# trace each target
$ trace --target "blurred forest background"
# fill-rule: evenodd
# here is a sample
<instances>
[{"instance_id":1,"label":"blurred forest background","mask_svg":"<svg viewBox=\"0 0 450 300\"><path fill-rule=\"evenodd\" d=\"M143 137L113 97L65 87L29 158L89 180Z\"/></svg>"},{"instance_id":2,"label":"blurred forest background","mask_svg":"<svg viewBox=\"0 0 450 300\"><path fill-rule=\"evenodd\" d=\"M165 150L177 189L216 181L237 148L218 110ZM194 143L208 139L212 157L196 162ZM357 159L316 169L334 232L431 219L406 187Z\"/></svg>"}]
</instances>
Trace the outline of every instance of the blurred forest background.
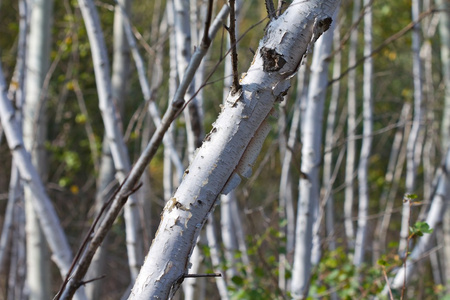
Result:
<instances>
[{"instance_id":1,"label":"blurred forest background","mask_svg":"<svg viewBox=\"0 0 450 300\"><path fill-rule=\"evenodd\" d=\"M307 293L311 299L366 299L385 293L387 280L393 279L405 263L413 267L403 295L400 284L393 298L428 299L450 299L450 215L444 211L449 187L445 159L448 151L450 92L449 80L450 4L447 0L399 1L377 0L370 1L342 0L334 33L330 36L333 47L328 56L328 80L323 116L316 116L322 123L321 159L319 164L320 194L315 211L310 274ZM73 252L78 249L101 204L118 184L112 167L105 171L105 165L113 166L107 144L94 73L90 43L78 3L74 0L49 1L1 0L0 5L0 43L1 65L15 109L22 109L22 103L18 99L28 73L20 81L14 76L21 53L21 14L29 22L33 3L49 3L45 17L52 22L40 39L48 42L48 51L41 53L44 73L38 80L40 87L34 97L38 103L31 127L41 154L33 160L42 165L40 174ZM283 102L278 105L277 116L270 119L272 129L265 141L250 178L243 181L234 192L216 207L214 233L219 245L212 251L205 234L193 255L199 259L197 273L223 272L229 299L290 299L294 265L294 245L300 181L304 176L301 133L305 112L310 104L308 89L313 53L304 62ZM136 161L156 127L148 111L150 101L164 113L183 72L177 69L173 20L169 15L170 1L119 1L128 12L137 50L143 58L145 74L151 88L151 100L143 96L138 72L123 30L115 22L123 11L115 8L115 1L94 1L100 18L112 73L113 96L119 125L132 163ZM45 242L31 242L25 234L25 200L27 192L11 197L11 184L14 173L11 152L1 128L0 137L0 219L5 237L0 243L0 299L51 299L62 283L57 266L51 263L48 249L41 249L41 277L51 279L41 284L44 297L35 296L29 284L26 241L47 248ZM137 194L142 228L143 254L147 252L158 226L162 209L179 183L179 168L171 161L170 152L161 146L145 173L144 186ZM210 131L230 86L229 60L223 59L229 47L228 31L222 25L193 82L205 133ZM94 299L120 299L130 287L130 269L127 257L125 222L121 215L115 222L102 248L103 264L89 279L105 276L86 285L87 294ZM237 14L239 73L245 72L250 65L268 20L264 0L237 1ZM367 235L362 245L355 243L359 211L359 172L364 134L364 64L371 55L373 64L371 101L372 115L372 141L367 168L368 206L364 217ZM224 299L217 291L215 278L185 279L184 290L176 295L181 299ZM189 0L191 44L187 46L193 53L202 38L207 1ZM184 169L190 160L185 115L180 114L169 132ZM373 15L371 51L365 53L364 16L369 9ZM443 201L432 220L431 207L438 195ZM227 1L214 1L214 17ZM413 64L418 58L421 72L417 83ZM25 46L28 60L39 49ZM358 246L364 249L360 262L354 259ZM406 236L401 234L405 215L408 223ZM443 194L437 187L440 180L446 181ZM29 23L29 35L39 26ZM413 50L415 41L419 44L419 52ZM420 244L424 251L414 254ZM220 259L213 264L211 256ZM428 237L422 246L419 240Z\"/></svg>"}]
</instances>

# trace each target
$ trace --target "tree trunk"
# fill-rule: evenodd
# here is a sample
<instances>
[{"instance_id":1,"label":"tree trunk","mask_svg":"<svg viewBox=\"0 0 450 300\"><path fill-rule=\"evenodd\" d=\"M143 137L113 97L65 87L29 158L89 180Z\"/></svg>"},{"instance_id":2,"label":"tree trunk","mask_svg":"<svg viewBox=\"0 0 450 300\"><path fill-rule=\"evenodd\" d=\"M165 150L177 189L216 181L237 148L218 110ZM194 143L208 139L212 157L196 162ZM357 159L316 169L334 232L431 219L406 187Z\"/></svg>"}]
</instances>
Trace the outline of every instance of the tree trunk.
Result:
<instances>
[{"instance_id":1,"label":"tree trunk","mask_svg":"<svg viewBox=\"0 0 450 300\"><path fill-rule=\"evenodd\" d=\"M356 127L356 70L352 69L348 75L348 87L347 108L348 112L347 123L347 150L345 176L345 203L344 201L345 230L348 247L353 250L354 247L354 241L355 237L353 219L354 182L355 175L354 173L356 153L356 141L355 137ZM353 67L356 63L358 33L357 27L352 30L350 37L349 56L348 65ZM352 22L353 24L357 23L359 19L361 0L353 0Z\"/></svg>"},{"instance_id":2,"label":"tree trunk","mask_svg":"<svg viewBox=\"0 0 450 300\"><path fill-rule=\"evenodd\" d=\"M324 106L328 83L328 72L329 60L327 59L331 52L333 41L333 36L334 22L330 28L316 44L311 67L311 72L308 93L308 101L302 133L302 145L301 174L299 186L299 196L295 245L294 261L291 288L292 294L294 299L300 299L306 297L308 292L312 265L318 262L320 255L320 246L318 230L319 226L318 220L319 202L319 168L322 155L321 151L322 137L322 126Z\"/></svg>"},{"instance_id":3,"label":"tree trunk","mask_svg":"<svg viewBox=\"0 0 450 300\"><path fill-rule=\"evenodd\" d=\"M416 192L415 186L417 169L417 160L416 156L418 148L423 146L418 141L420 131L423 126L423 111L422 76L422 71L420 53L420 23L414 25L412 32L412 43L413 65L414 101L414 116L410 135L408 139L407 150L407 165L405 186L407 194L412 194ZM403 205L400 235L399 251L401 255L405 254L408 235L409 235L410 207L409 201L404 201ZM419 0L412 0L412 20L415 21L419 18L420 8Z\"/></svg>"},{"instance_id":4,"label":"tree trunk","mask_svg":"<svg viewBox=\"0 0 450 300\"><path fill-rule=\"evenodd\" d=\"M33 1L31 5L30 27L27 58L26 62L27 68L26 77L26 96L23 113L23 127L24 145L31 155L32 161L43 182L46 182L47 172L47 154L44 145L47 139L46 93L42 87L49 67L53 0L43 0L41 1ZM31 299L50 299L50 256L44 236L40 227L38 217L33 208L30 198L34 197L34 191L25 185L25 201L27 249L27 282Z\"/></svg>"},{"instance_id":5,"label":"tree trunk","mask_svg":"<svg viewBox=\"0 0 450 300\"><path fill-rule=\"evenodd\" d=\"M364 62L363 104L363 134L360 158L358 170L359 199L358 220L358 225L355 243L355 248L354 265L359 267L364 262L364 258L367 234L367 219L369 207L369 178L368 170L369 158L371 153L373 121L372 102L373 63L372 57L368 57ZM370 0L364 0L364 4L366 8L364 16L364 56L369 56L372 51L372 5Z\"/></svg>"},{"instance_id":6,"label":"tree trunk","mask_svg":"<svg viewBox=\"0 0 450 300\"><path fill-rule=\"evenodd\" d=\"M340 82L333 82L330 102L327 117L327 122L325 136L323 172L322 195L323 195L326 208L325 211L325 217L326 235L328 242L328 248L331 252L336 249L335 228L335 222L334 197L332 191L333 186L332 177L333 155L333 148L335 145L336 139L334 138L335 128L339 98ZM341 64L342 56L340 50L334 55L333 70L332 78L335 78L341 74ZM340 40L340 31L338 27L334 29L333 42L333 47L335 51L339 48Z\"/></svg>"},{"instance_id":7,"label":"tree trunk","mask_svg":"<svg viewBox=\"0 0 450 300\"><path fill-rule=\"evenodd\" d=\"M281 100L289 87L289 79L296 71L309 45L317 39L329 26L338 1L294 1L284 14L269 24L251 67L241 82L242 90L234 95L230 95L224 108L202 146L198 151L177 191L165 206L158 232L154 240L129 299L147 299L152 297L169 298L177 291L187 272L189 257L208 214L213 210L217 198L222 190L230 191L240 182L240 176L248 175L265 137L263 132L260 136L257 130L267 130L261 126L269 115L276 100Z\"/></svg>"},{"instance_id":8,"label":"tree trunk","mask_svg":"<svg viewBox=\"0 0 450 300\"><path fill-rule=\"evenodd\" d=\"M440 175L437 181L438 183L436 191L432 200L430 210L425 221L429 226L431 228L435 228L437 224L441 223L446 209L446 200L448 197L450 190L450 179L449 174L444 170L449 170L450 166L450 150L448 150L446 154L445 161L441 167L444 171ZM391 285L392 288L397 289L401 288L403 286L405 279L408 281L417 266L417 261L430 249L433 244L433 234L426 233L420 237L416 245L411 253L408 257L407 261L397 273Z\"/></svg>"}]
</instances>

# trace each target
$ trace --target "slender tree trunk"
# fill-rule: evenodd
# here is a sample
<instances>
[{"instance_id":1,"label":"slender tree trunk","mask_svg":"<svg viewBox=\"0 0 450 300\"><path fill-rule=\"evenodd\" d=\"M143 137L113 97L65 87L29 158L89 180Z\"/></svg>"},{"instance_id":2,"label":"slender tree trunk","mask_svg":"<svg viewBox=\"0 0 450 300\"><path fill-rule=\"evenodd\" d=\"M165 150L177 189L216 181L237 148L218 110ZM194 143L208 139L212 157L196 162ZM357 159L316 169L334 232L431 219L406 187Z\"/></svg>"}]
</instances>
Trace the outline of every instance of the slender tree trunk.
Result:
<instances>
[{"instance_id":1,"label":"slender tree trunk","mask_svg":"<svg viewBox=\"0 0 450 300\"><path fill-rule=\"evenodd\" d=\"M359 201L358 220L358 226L355 244L355 248L354 265L359 267L363 263L365 251L367 231L367 220L369 205L368 163L371 152L373 119L372 116L372 93L373 71L373 61L371 57L364 61L363 105L363 135L360 159L358 170ZM364 56L369 56L372 51L372 11L371 0L364 0L364 4L366 8L364 16Z\"/></svg>"},{"instance_id":2,"label":"slender tree trunk","mask_svg":"<svg viewBox=\"0 0 450 300\"><path fill-rule=\"evenodd\" d=\"M430 210L425 221L429 226L430 228L434 228L442 221L446 208L446 200L448 197L450 190L450 178L448 172L443 171L439 176L437 188L431 204ZM397 289L402 288L406 276L406 281L408 281L417 266L417 262L425 252L429 250L433 244L433 234L424 234L418 241L410 255L409 254L406 264L406 269L404 265L397 273L391 285L392 288ZM450 166L450 150L448 150L446 154L445 161L441 167L444 170L449 170Z\"/></svg>"},{"instance_id":3,"label":"slender tree trunk","mask_svg":"<svg viewBox=\"0 0 450 300\"><path fill-rule=\"evenodd\" d=\"M323 175L323 183L322 185L324 200L326 206L325 217L326 234L328 242L328 249L332 251L336 249L335 232L335 218L334 197L331 191L333 186L332 180L333 147L335 146L334 130L336 119L339 99L340 81L333 82L330 103L327 115L327 123L326 127L324 152ZM332 78L335 78L341 74L341 60L342 56L340 50L334 55L333 70ZM333 42L333 47L335 51L339 48L340 40L340 31L338 27L334 29Z\"/></svg>"},{"instance_id":4,"label":"slender tree trunk","mask_svg":"<svg viewBox=\"0 0 450 300\"><path fill-rule=\"evenodd\" d=\"M407 194L415 193L415 187L417 168L416 154L418 150L422 145L418 143L419 134L423 125L423 117L422 108L423 104L422 97L422 71L420 53L420 24L415 24L412 33L413 72L414 88L414 117L410 135L408 139L407 150L407 161L406 180L405 185ZM409 233L410 206L408 201L404 201L403 205L400 235L399 252L403 255L406 249L407 240ZM420 11L420 5L418 0L412 0L412 20L415 21L418 19Z\"/></svg>"},{"instance_id":5,"label":"slender tree trunk","mask_svg":"<svg viewBox=\"0 0 450 300\"><path fill-rule=\"evenodd\" d=\"M214 221L213 214L210 214L208 217L209 226L206 227L206 232L208 243L210 249L213 268L215 272L219 272L222 274L224 273L220 266L221 265L220 256L220 248L218 243L216 231L216 227ZM220 297L223 300L229 299L228 294L227 284L225 279L222 275L221 277L216 277L216 282Z\"/></svg>"},{"instance_id":6,"label":"slender tree trunk","mask_svg":"<svg viewBox=\"0 0 450 300\"><path fill-rule=\"evenodd\" d=\"M331 27L316 44L311 67L311 74L308 93L308 105L306 111L304 125L302 132L302 149L301 170L302 172L299 185L299 201L298 206L294 261L291 291L294 299L298 299L305 298L308 293L312 265L318 262L320 255L320 251L317 219L319 208L319 168L321 160L322 126L324 105L328 83L328 70L329 62L327 58L330 55L332 47L334 22Z\"/></svg>"},{"instance_id":7,"label":"slender tree trunk","mask_svg":"<svg viewBox=\"0 0 450 300\"><path fill-rule=\"evenodd\" d=\"M30 29L26 64L27 68L26 79L26 97L24 106L23 127L24 143L26 148L31 155L32 161L43 182L46 182L47 174L47 156L44 144L47 139L46 95L42 88L49 66L51 38L51 29L53 4L52 0L31 1ZM44 236L30 198L34 197L34 191L25 186L25 201L27 248L27 283L29 290L29 298L34 299L50 299L50 256Z\"/></svg>"},{"instance_id":8,"label":"slender tree trunk","mask_svg":"<svg viewBox=\"0 0 450 300\"><path fill-rule=\"evenodd\" d=\"M354 170L356 154L356 142L355 138L356 126L356 70L352 69L348 75L348 79L347 114L347 150L345 176L345 203L344 201L345 230L348 246L352 250L354 247L354 241L355 237L353 219L354 180L355 177ZM348 63L350 67L356 64L356 58L358 35L357 27L352 30L350 37L349 56ZM361 0L353 0L352 23L357 24L359 17L361 4Z\"/></svg>"},{"instance_id":9,"label":"slender tree trunk","mask_svg":"<svg viewBox=\"0 0 450 300\"><path fill-rule=\"evenodd\" d=\"M28 288L25 288L27 268L26 267L26 250L25 241L26 237L25 230L25 212L23 206L24 202L20 201L14 208L13 213L14 225L13 236L11 246L10 268L9 269L7 299L10 300L21 300L30 299L28 291ZM23 194L21 196L23 199Z\"/></svg>"},{"instance_id":10,"label":"slender tree trunk","mask_svg":"<svg viewBox=\"0 0 450 300\"><path fill-rule=\"evenodd\" d=\"M159 229L140 274L132 291L130 299L147 299L152 297L169 298L177 291L187 272L189 258L201 229L208 215L214 207L217 197L222 190L231 191L240 181L240 175L245 176L251 173L251 168L266 135L264 121L269 115L276 100L281 100L289 87L289 78L294 75L309 44L315 41L330 24L338 1L294 1L284 14L269 24L251 67L245 77L241 79L242 90L235 95L230 95L223 110L202 146L198 151L178 189L165 207Z\"/></svg>"}]
</instances>

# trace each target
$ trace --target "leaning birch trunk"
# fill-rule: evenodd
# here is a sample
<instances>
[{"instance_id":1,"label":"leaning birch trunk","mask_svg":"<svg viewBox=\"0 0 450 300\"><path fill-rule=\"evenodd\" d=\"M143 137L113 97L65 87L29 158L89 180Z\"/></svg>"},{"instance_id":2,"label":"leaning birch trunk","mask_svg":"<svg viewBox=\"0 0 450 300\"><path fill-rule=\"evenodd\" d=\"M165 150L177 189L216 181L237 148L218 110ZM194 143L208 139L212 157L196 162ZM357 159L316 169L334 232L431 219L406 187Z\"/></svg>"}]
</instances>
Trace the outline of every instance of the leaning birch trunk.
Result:
<instances>
[{"instance_id":1,"label":"leaning birch trunk","mask_svg":"<svg viewBox=\"0 0 450 300\"><path fill-rule=\"evenodd\" d=\"M450 190L450 178L447 170L450 170L450 150L448 150L446 154L445 161L441 167L442 171L439 177L436 191L432 200L432 203L425 222L429 225L429 227L434 229L438 224L442 222L443 217L446 210L447 203ZM411 253L408 257L406 264L406 273L405 270L405 265L398 271L391 285L392 288L397 289L402 288L406 275L406 281L408 281L414 271L417 264L416 262L432 247L433 243L432 236L434 234L425 234L421 237L419 239L416 245Z\"/></svg>"},{"instance_id":2,"label":"leaning birch trunk","mask_svg":"<svg viewBox=\"0 0 450 300\"><path fill-rule=\"evenodd\" d=\"M29 153L25 150L23 140L14 110L6 94L6 85L3 73L0 66L0 117L9 148L19 170L21 177L34 193L32 200L33 206L39 218L40 224L50 248L52 252L52 258L57 265L62 276L66 275L70 267L72 259L72 255L71 250L61 226L55 210L46 192L38 173L32 163ZM83 287L79 292L80 298L85 298Z\"/></svg>"},{"instance_id":3,"label":"leaning birch trunk","mask_svg":"<svg viewBox=\"0 0 450 300\"><path fill-rule=\"evenodd\" d=\"M306 297L308 292L312 265L318 262L320 255L320 250L317 219L319 208L319 168L321 160L322 127L323 113L326 94L328 83L328 72L329 60L327 59L331 52L333 40L333 32L334 24L332 24L332 28L317 42L311 66L310 85L309 83L308 101L302 133L302 147L301 170L302 174L300 179L299 188L299 200L297 214L296 234L294 258L291 288L293 299L302 299Z\"/></svg>"},{"instance_id":4,"label":"leaning birch trunk","mask_svg":"<svg viewBox=\"0 0 450 300\"><path fill-rule=\"evenodd\" d=\"M90 0L79 0L80 9L84 20L86 29L90 43L99 98L99 104L105 128L105 133L108 139L116 171L116 176L119 181L123 182L131 167L126 147L118 123L115 106L113 101L108 58L106 50L106 47L101 29L100 22L94 3ZM126 227L126 241L129 267L132 281L136 278L143 260L142 230L140 222L138 203L135 196L131 195L125 206L124 212L124 216Z\"/></svg>"},{"instance_id":5,"label":"leaning birch trunk","mask_svg":"<svg viewBox=\"0 0 450 300\"><path fill-rule=\"evenodd\" d=\"M25 62L28 25L28 10L26 0L21 0L18 5L20 14L19 29L18 46L16 64L8 92L9 99L15 102L16 116L20 126L22 123L22 108L24 100L24 79L26 67ZM23 186L20 180L19 170L13 160L12 162L11 173L8 197L8 201L2 226L0 241L0 275L4 269L5 271L6 257L8 256L12 232L14 228L13 221L14 208L17 204L17 200L23 196ZM19 132L23 131L20 127Z\"/></svg>"},{"instance_id":6,"label":"leaning birch trunk","mask_svg":"<svg viewBox=\"0 0 450 300\"><path fill-rule=\"evenodd\" d=\"M364 260L365 249L366 245L367 227L367 220L369 205L368 163L371 151L373 119L372 116L372 93L373 71L373 59L370 57L364 61L363 103L363 134L360 158L358 169L358 180L359 192L357 233L355 243L355 254L353 262L355 266L361 266ZM364 57L369 56L372 50L372 5L370 0L364 0L364 4L366 8L364 16Z\"/></svg>"},{"instance_id":7,"label":"leaning birch trunk","mask_svg":"<svg viewBox=\"0 0 450 300\"><path fill-rule=\"evenodd\" d=\"M176 292L188 271L189 258L201 229L209 214L214 208L218 195L222 192L229 192L240 183L240 176L250 176L251 168L264 140L267 127L266 119L276 102L282 99L290 86L289 80L295 74L303 56L309 47L329 26L338 1L304 1L296 0L283 15L269 24L251 67L241 81L242 89L234 95L229 96L227 103L201 147L197 152L182 182L173 197L168 202L164 209L160 226L131 294L130 299L168 298Z\"/></svg>"},{"instance_id":8,"label":"leaning birch trunk","mask_svg":"<svg viewBox=\"0 0 450 300\"><path fill-rule=\"evenodd\" d=\"M344 224L348 247L353 250L354 246L354 239L355 237L353 219L354 181L354 171L356 152L356 142L355 138L356 124L356 70L350 70L348 76L348 85L347 108L348 112L347 123L347 149L345 175L345 192L344 213L345 219ZM348 62L349 66L354 66L356 62L358 35L357 27L351 33L350 37L349 56ZM361 0L353 0L352 24L358 22L361 4Z\"/></svg>"},{"instance_id":9,"label":"leaning birch trunk","mask_svg":"<svg viewBox=\"0 0 450 300\"><path fill-rule=\"evenodd\" d=\"M418 138L422 127L423 117L422 108L423 104L422 85L422 72L420 52L420 24L415 24L412 33L412 43L413 65L414 100L414 114L412 126L407 146L407 157L406 178L405 183L406 193L410 194L415 192L415 185L417 169L416 153L421 146L418 142ZM407 240L409 234L410 206L408 201L404 201L403 205L402 214L400 235L399 250L400 254L405 255ZM419 17L420 9L419 0L412 0L412 20L415 22Z\"/></svg>"}]
</instances>

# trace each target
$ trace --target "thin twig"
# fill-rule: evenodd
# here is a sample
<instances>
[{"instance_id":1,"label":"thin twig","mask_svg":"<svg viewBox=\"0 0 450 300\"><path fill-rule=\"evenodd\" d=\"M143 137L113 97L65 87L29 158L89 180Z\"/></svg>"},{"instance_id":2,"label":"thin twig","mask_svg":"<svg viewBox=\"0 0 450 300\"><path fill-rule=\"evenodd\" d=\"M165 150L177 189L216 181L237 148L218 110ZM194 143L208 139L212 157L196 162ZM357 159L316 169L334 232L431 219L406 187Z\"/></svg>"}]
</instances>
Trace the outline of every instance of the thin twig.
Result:
<instances>
[{"instance_id":1,"label":"thin twig","mask_svg":"<svg viewBox=\"0 0 450 300\"><path fill-rule=\"evenodd\" d=\"M213 273L211 274L186 274L185 273L184 278L202 278L207 277L205 278L212 277L222 277L222 274L220 273Z\"/></svg>"},{"instance_id":2,"label":"thin twig","mask_svg":"<svg viewBox=\"0 0 450 300\"><path fill-rule=\"evenodd\" d=\"M106 275L104 275L94 278L84 281L80 282L80 285L85 285L92 282L100 280L106 277Z\"/></svg>"},{"instance_id":3,"label":"thin twig","mask_svg":"<svg viewBox=\"0 0 450 300\"><path fill-rule=\"evenodd\" d=\"M273 0L265 0L266 9L270 20L276 19L276 12L274 6ZM231 1L230 2L231 4Z\"/></svg>"},{"instance_id":4,"label":"thin twig","mask_svg":"<svg viewBox=\"0 0 450 300\"><path fill-rule=\"evenodd\" d=\"M236 29L235 4L235 0L229 0L230 8L230 15L229 30L231 49L232 70L233 76L233 80L231 88L231 94L233 95L237 93L241 88L239 81L238 72L238 63L237 50L236 33Z\"/></svg>"},{"instance_id":5,"label":"thin twig","mask_svg":"<svg viewBox=\"0 0 450 300\"><path fill-rule=\"evenodd\" d=\"M211 39L209 35L209 31L211 24L212 15L213 5L213 0L209 0L208 7L207 15L206 17L204 31L202 41L202 43L204 43L209 46L211 42Z\"/></svg>"},{"instance_id":6,"label":"thin twig","mask_svg":"<svg viewBox=\"0 0 450 300\"><path fill-rule=\"evenodd\" d=\"M382 271L387 285L390 298L390 300L394 300L392 293L391 287L389 281L388 277L387 276L385 268L383 267Z\"/></svg>"}]
</instances>

